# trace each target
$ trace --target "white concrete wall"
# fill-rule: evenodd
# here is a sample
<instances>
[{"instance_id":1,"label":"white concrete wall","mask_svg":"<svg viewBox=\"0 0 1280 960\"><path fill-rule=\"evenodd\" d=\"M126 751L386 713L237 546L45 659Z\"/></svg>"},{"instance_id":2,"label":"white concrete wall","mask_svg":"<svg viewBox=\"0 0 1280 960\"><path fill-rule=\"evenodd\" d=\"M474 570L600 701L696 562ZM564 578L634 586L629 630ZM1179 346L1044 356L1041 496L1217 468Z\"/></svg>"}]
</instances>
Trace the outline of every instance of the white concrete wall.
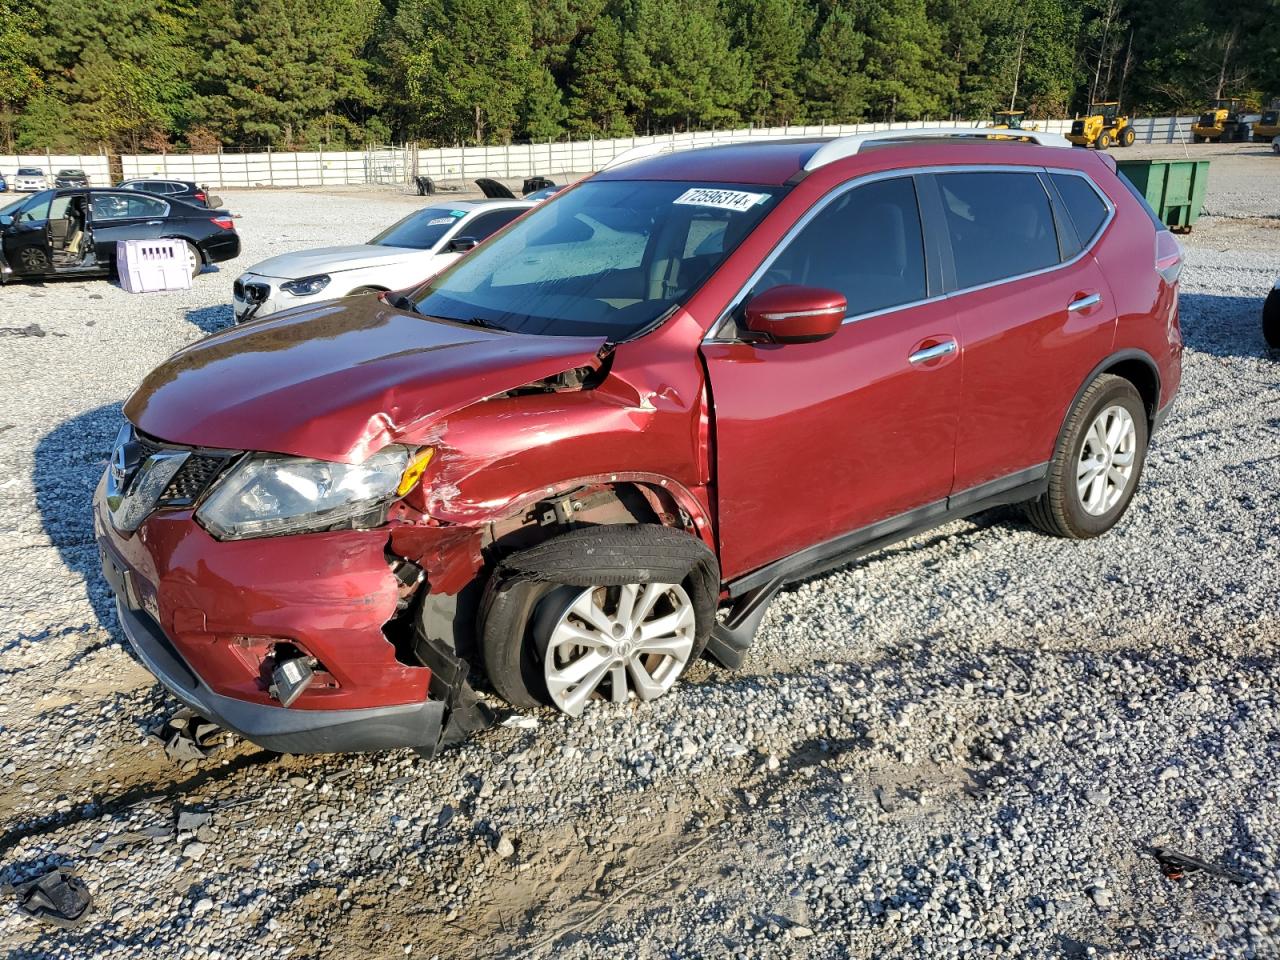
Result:
<instances>
[{"instance_id":1,"label":"white concrete wall","mask_svg":"<svg viewBox=\"0 0 1280 960\"><path fill-rule=\"evenodd\" d=\"M0 172L10 181L19 167L37 167L50 179L59 169L83 169L92 186L111 186L109 174L108 157L101 155L73 155L40 154L36 155L0 155Z\"/></svg>"},{"instance_id":2,"label":"white concrete wall","mask_svg":"<svg viewBox=\"0 0 1280 960\"><path fill-rule=\"evenodd\" d=\"M615 139L498 146L418 149L418 173L442 182L469 182L478 177L517 179L536 174L562 180L567 174L592 172L633 147L668 142L678 149L711 144L786 137L839 136L887 130L971 126L970 122L925 121L915 122L796 126L666 134ZM281 152L200 154L122 155L123 178L156 177L186 180L216 188L267 186L285 187L375 183L406 184L412 165L411 147L381 147L355 151ZM94 185L109 185L107 157L101 156L0 156L0 172L10 174L19 166L37 166L49 173L65 167L84 168ZM1139 118L1133 121L1138 143L1173 143L1188 140L1193 117ZM1038 121L1042 131L1068 133L1072 120Z\"/></svg>"}]
</instances>

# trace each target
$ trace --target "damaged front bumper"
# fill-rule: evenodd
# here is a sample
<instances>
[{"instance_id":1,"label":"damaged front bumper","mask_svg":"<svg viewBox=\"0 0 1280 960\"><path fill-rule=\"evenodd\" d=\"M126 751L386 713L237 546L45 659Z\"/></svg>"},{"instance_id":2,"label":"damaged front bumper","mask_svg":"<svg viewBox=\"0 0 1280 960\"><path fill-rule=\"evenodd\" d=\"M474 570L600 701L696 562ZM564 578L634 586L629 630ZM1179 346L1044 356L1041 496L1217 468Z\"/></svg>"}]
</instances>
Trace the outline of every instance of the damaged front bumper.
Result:
<instances>
[{"instance_id":1,"label":"damaged front bumper","mask_svg":"<svg viewBox=\"0 0 1280 960\"><path fill-rule=\"evenodd\" d=\"M147 612L129 608L121 602L117 594L117 611L124 632L139 659L171 694L204 717L271 751L292 754L372 751L410 746L428 754L434 753L444 731L445 703L429 699L416 704L341 710L300 710L258 704L216 694L197 676Z\"/></svg>"},{"instance_id":2,"label":"damaged front bumper","mask_svg":"<svg viewBox=\"0 0 1280 960\"><path fill-rule=\"evenodd\" d=\"M154 512L131 536L114 529L106 505L104 480L95 499L95 530L106 578L116 598L121 626L139 658L169 692L199 714L266 748L283 753L356 752L408 747L427 755L485 724L484 712L465 683L465 664L460 660L463 679L444 695L431 696L442 680L407 651L413 646L391 632L411 630L387 556L388 530L354 530L229 542L216 541L184 510ZM271 696L270 673L282 644L310 659L323 678L286 707Z\"/></svg>"}]
</instances>

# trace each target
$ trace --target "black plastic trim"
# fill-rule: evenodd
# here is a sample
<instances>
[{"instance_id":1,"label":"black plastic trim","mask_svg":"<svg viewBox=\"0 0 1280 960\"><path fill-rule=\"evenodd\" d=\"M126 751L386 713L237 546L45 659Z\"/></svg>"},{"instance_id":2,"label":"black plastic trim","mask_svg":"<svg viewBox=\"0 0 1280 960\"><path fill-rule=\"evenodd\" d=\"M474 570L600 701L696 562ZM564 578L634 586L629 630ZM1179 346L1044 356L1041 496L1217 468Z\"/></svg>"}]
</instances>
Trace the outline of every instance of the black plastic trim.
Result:
<instances>
[{"instance_id":1,"label":"black plastic trim","mask_svg":"<svg viewBox=\"0 0 1280 960\"><path fill-rule=\"evenodd\" d=\"M1040 495L1047 486L1048 463L1042 463L859 529L773 562L727 583L729 597L735 599L774 583L779 585L818 574L884 547L946 523L1000 505L1025 501Z\"/></svg>"}]
</instances>

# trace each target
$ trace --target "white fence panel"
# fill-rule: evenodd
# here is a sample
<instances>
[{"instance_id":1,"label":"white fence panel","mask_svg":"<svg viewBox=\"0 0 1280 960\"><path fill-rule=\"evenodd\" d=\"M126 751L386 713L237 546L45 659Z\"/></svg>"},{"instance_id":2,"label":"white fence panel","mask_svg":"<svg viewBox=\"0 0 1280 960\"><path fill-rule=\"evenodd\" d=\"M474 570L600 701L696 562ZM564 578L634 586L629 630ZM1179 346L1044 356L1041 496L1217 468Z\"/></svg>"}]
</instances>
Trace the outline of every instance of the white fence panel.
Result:
<instances>
[{"instance_id":1,"label":"white fence panel","mask_svg":"<svg viewBox=\"0 0 1280 960\"><path fill-rule=\"evenodd\" d=\"M35 155L0 155L0 174L4 174L7 179L11 178L18 168L36 167L50 179L61 169L80 169L84 171L92 186L111 186L108 157L101 155L57 155L48 153Z\"/></svg>"},{"instance_id":2,"label":"white fence panel","mask_svg":"<svg viewBox=\"0 0 1280 960\"><path fill-rule=\"evenodd\" d=\"M555 179L595 171L631 148L661 143L677 148L785 137L818 137L931 127L953 128L971 126L972 121L913 121L892 123L825 124L670 133L621 138L517 144L506 146L449 147L416 150L416 173L439 182L469 182L481 177L516 179L540 175ZM399 184L408 182L413 170L413 150L403 147L378 147L357 151L330 151L121 156L125 178L153 176L190 180L213 187L312 186L376 183ZM1192 116L1134 119L1138 142L1151 144L1178 143L1188 140ZM50 157L52 165L78 166L89 172L95 184L106 183L106 157ZM0 170L23 165L51 166L41 157L0 157ZM1064 134L1070 131L1071 119L1036 120L1041 130Z\"/></svg>"}]
</instances>

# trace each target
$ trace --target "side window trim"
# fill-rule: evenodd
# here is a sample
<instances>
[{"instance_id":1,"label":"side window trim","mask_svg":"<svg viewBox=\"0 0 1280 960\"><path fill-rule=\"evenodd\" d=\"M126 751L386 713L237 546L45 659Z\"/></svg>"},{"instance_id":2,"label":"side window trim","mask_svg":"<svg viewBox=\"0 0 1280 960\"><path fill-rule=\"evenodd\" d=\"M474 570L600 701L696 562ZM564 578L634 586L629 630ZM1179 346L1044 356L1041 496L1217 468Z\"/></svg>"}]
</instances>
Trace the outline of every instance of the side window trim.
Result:
<instances>
[{"instance_id":1,"label":"side window trim","mask_svg":"<svg viewBox=\"0 0 1280 960\"><path fill-rule=\"evenodd\" d=\"M1066 263L1083 250L1084 246L1081 242L1072 217L1050 174L1046 171L1040 175L1041 184L1049 198L1058 239L1059 255L1059 263Z\"/></svg>"}]
</instances>

